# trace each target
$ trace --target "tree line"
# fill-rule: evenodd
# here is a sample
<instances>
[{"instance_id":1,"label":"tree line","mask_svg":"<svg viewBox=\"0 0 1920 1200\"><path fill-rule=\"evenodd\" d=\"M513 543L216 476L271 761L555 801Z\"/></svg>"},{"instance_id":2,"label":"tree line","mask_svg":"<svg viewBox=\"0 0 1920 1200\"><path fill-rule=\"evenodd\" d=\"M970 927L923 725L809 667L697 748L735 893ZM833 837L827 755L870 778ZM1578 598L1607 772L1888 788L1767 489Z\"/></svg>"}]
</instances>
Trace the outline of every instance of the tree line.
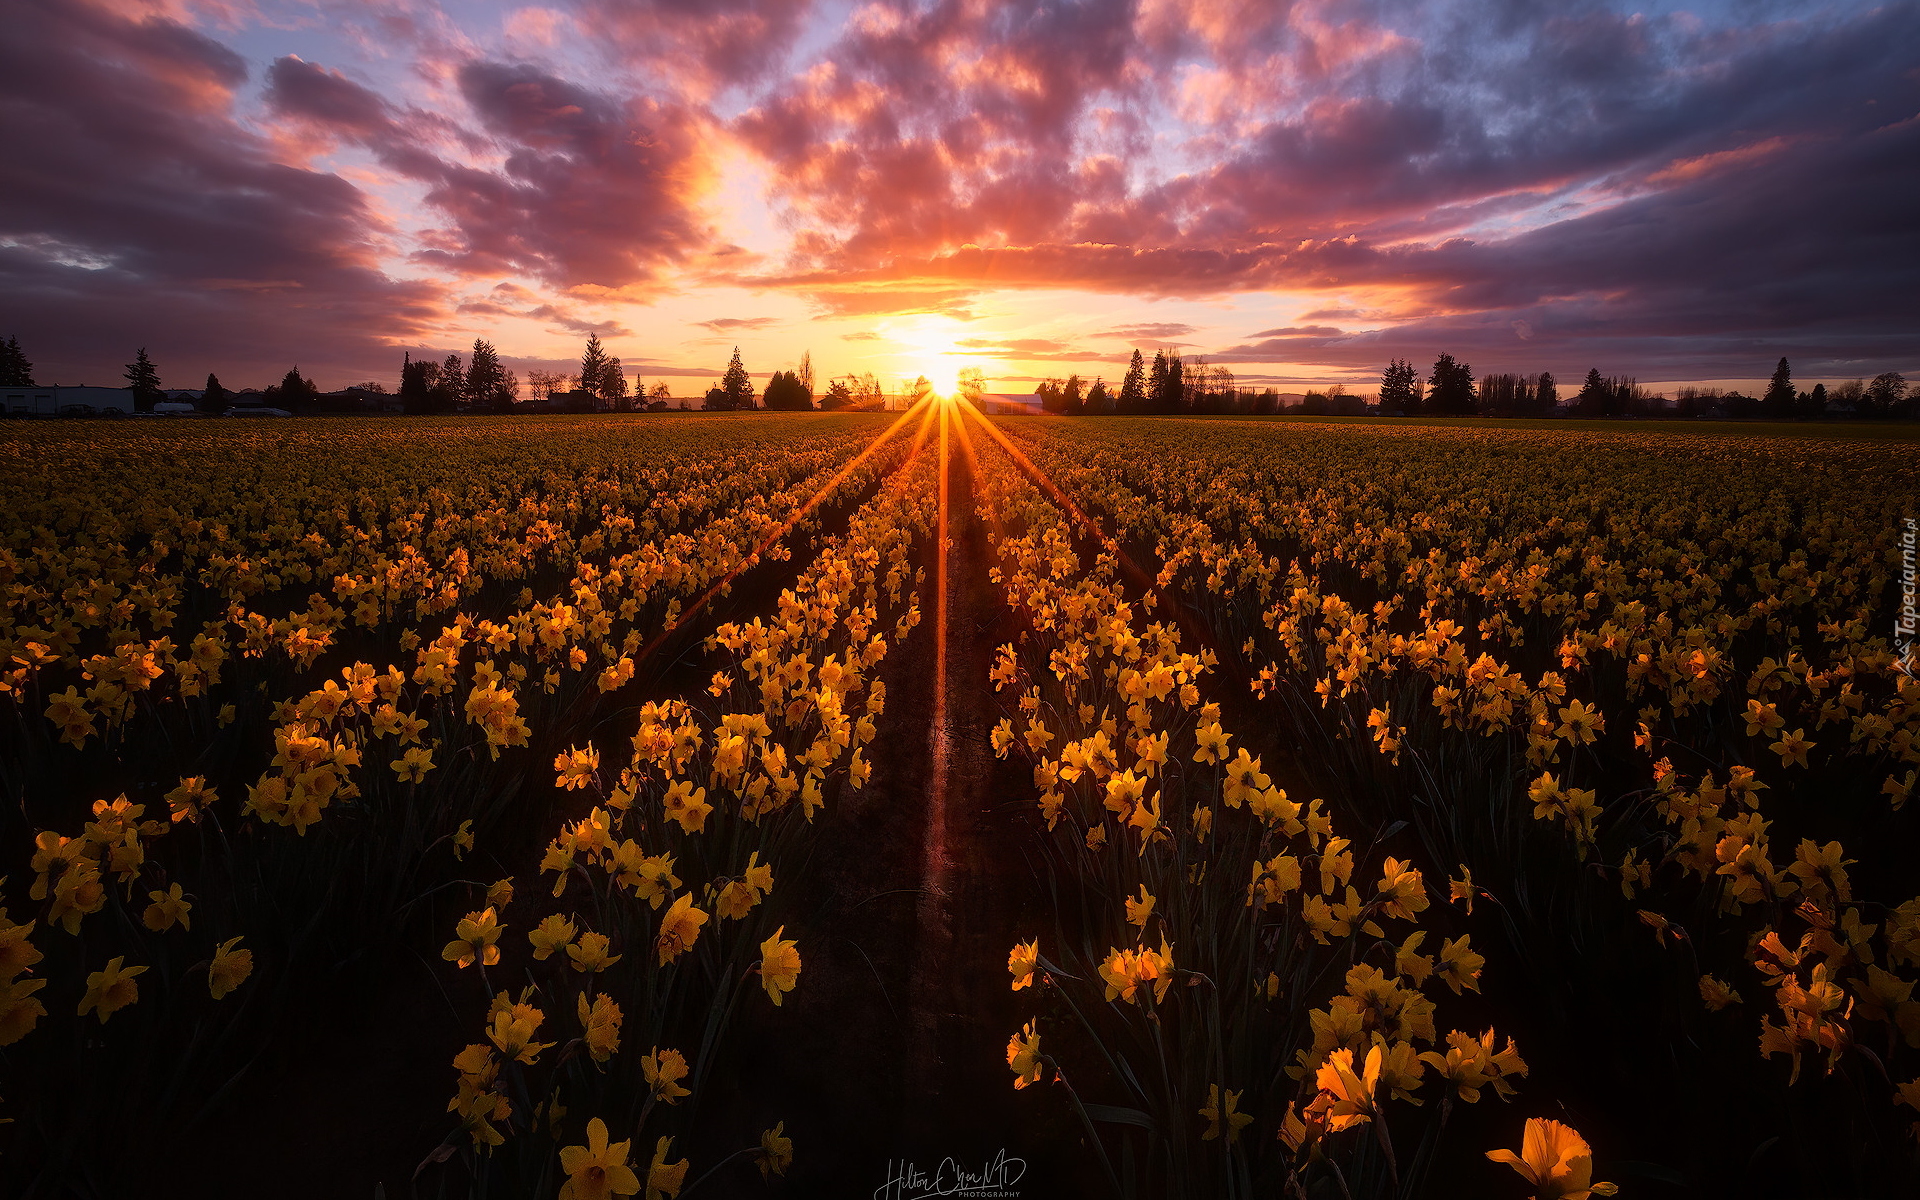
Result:
<instances>
[{"instance_id":1,"label":"tree line","mask_svg":"<svg viewBox=\"0 0 1920 1200\"><path fill-rule=\"evenodd\" d=\"M1297 411L1310 415L1470 416L1543 417L1567 414L1583 417L1755 417L1793 419L1824 417L1893 418L1920 416L1920 394L1896 371L1803 391L1795 388L1788 359L1781 358L1764 393L1759 398L1715 388L1681 387L1671 402L1628 376L1604 376L1594 367L1562 410L1561 385L1551 373L1490 375L1476 381L1471 365L1442 352L1426 375L1408 361L1394 358L1385 368L1372 406L1339 384L1306 392ZM1268 414L1279 411L1280 397L1272 387L1257 391L1239 387L1231 371L1202 358L1187 363L1173 350L1157 350L1150 367L1136 348L1117 392L1100 377L1089 383L1077 374L1044 380L1033 390L1044 411L1061 415Z\"/></svg>"}]
</instances>

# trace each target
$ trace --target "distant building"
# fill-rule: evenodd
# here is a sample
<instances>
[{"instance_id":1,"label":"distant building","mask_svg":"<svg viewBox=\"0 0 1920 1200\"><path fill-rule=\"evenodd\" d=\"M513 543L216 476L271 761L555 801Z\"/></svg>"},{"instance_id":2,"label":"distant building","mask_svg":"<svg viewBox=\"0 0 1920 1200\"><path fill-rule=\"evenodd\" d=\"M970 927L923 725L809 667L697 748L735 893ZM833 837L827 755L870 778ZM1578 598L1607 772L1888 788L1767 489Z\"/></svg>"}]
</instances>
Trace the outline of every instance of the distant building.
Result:
<instances>
[{"instance_id":1,"label":"distant building","mask_svg":"<svg viewBox=\"0 0 1920 1200\"><path fill-rule=\"evenodd\" d=\"M132 389L77 386L67 387L54 386L37 388L0 388L0 406L8 415L34 416L131 415L135 410Z\"/></svg>"}]
</instances>

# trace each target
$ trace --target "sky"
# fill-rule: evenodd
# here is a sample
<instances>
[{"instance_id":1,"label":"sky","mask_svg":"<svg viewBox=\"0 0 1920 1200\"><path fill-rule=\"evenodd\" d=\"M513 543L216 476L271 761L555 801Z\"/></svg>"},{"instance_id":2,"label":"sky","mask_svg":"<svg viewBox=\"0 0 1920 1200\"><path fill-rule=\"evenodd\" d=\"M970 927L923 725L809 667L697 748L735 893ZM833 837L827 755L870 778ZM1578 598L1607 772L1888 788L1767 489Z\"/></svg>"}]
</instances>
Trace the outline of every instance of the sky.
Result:
<instances>
[{"instance_id":1,"label":"sky","mask_svg":"<svg viewBox=\"0 0 1920 1200\"><path fill-rule=\"evenodd\" d=\"M554 0L548 5L380 0L8 0L0 74L0 337L18 336L42 383L114 384L143 345L170 386L265 386L294 365L324 388L397 379L403 354L440 358L487 338L511 368L565 371L592 332L642 383L697 397L720 376L735 345L756 378L811 357L816 379L869 371L886 383L980 367L992 392L1025 393L1046 376L1121 377L1132 349L1169 348L1231 369L1243 387L1373 389L1390 358L1427 366L1443 351L1489 372L1632 375L1647 384L1759 387L1784 355L1800 383L1920 370L1920 6L1721 0L1702 4L1225 0L833 3L817 0Z\"/></svg>"}]
</instances>

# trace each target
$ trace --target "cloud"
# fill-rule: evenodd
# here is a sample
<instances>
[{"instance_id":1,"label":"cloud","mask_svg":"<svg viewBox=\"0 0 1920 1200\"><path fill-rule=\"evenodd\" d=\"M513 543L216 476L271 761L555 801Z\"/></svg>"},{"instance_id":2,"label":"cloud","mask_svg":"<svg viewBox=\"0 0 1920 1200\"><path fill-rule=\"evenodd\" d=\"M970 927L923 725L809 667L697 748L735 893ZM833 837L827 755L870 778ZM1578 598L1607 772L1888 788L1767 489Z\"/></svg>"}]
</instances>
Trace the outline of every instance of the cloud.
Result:
<instances>
[{"instance_id":1,"label":"cloud","mask_svg":"<svg viewBox=\"0 0 1920 1200\"><path fill-rule=\"evenodd\" d=\"M432 115L400 108L339 73L288 55L271 65L265 98L277 116L325 135L365 146L390 170L426 184L425 201L452 223L424 234L416 260L466 275L524 274L561 288L587 285L616 288L645 283L715 247L714 231L698 210L712 175L705 138L708 121L700 111L646 98L622 98L574 84L530 64L474 59L456 68L457 90L478 128L456 130ZM442 155L435 139L451 131L491 149L500 159L498 167L477 166Z\"/></svg>"},{"instance_id":2,"label":"cloud","mask_svg":"<svg viewBox=\"0 0 1920 1200\"><path fill-rule=\"evenodd\" d=\"M1131 342L1149 342L1165 345L1184 345L1191 344L1171 340L1196 332L1195 327L1184 323L1168 322L1122 325L1090 335L1095 337L1114 338Z\"/></svg>"},{"instance_id":3,"label":"cloud","mask_svg":"<svg viewBox=\"0 0 1920 1200\"><path fill-rule=\"evenodd\" d=\"M783 323L779 318L767 317L755 317L751 318L720 318L697 323L718 335L737 330L755 331Z\"/></svg>"},{"instance_id":4,"label":"cloud","mask_svg":"<svg viewBox=\"0 0 1920 1200\"><path fill-rule=\"evenodd\" d=\"M205 35L163 17L125 17L87 5L28 0L10 8L8 36L0 42L0 159L9 163L0 242L0 320L27 345L43 380L108 384L140 345L148 345L169 384L198 383L208 369L221 369L232 386L279 376L295 360L323 381L399 357L392 343L424 330L444 314L437 286L394 279L381 270L379 248L393 235L356 189L335 175L282 164L272 145L234 118L236 94L249 78L243 59Z\"/></svg>"},{"instance_id":5,"label":"cloud","mask_svg":"<svg viewBox=\"0 0 1920 1200\"><path fill-rule=\"evenodd\" d=\"M1303 326L1299 327L1285 327L1272 329L1249 335L1254 339L1302 337L1319 338L1340 336L1343 331L1332 326Z\"/></svg>"}]
</instances>

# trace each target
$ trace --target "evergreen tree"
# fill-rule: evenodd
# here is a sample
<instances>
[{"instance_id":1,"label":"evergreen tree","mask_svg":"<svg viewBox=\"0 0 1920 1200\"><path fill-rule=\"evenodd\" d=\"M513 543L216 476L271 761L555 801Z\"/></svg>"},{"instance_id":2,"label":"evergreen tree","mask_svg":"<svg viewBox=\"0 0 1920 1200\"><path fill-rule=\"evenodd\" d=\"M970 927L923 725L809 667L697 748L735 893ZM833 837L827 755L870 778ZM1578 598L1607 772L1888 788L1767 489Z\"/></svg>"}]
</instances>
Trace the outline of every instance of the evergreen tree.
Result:
<instances>
[{"instance_id":1,"label":"evergreen tree","mask_svg":"<svg viewBox=\"0 0 1920 1200\"><path fill-rule=\"evenodd\" d=\"M1075 373L1070 375L1063 388L1061 411L1068 415L1080 415L1083 407L1083 384L1079 374Z\"/></svg>"},{"instance_id":2,"label":"evergreen tree","mask_svg":"<svg viewBox=\"0 0 1920 1200\"><path fill-rule=\"evenodd\" d=\"M163 394L157 369L150 359L145 348L140 347L135 362L126 365L125 376L132 392L136 411L150 412Z\"/></svg>"},{"instance_id":3,"label":"evergreen tree","mask_svg":"<svg viewBox=\"0 0 1920 1200\"><path fill-rule=\"evenodd\" d=\"M1418 374L1408 361L1394 358L1383 372L1378 399L1381 412L1397 412L1403 415L1412 415L1418 410L1413 388Z\"/></svg>"},{"instance_id":4,"label":"evergreen tree","mask_svg":"<svg viewBox=\"0 0 1920 1200\"><path fill-rule=\"evenodd\" d=\"M1089 415L1105 415L1114 411L1114 397L1101 377L1096 379L1086 394L1082 411Z\"/></svg>"},{"instance_id":5,"label":"evergreen tree","mask_svg":"<svg viewBox=\"0 0 1920 1200\"><path fill-rule=\"evenodd\" d=\"M627 380L618 358L610 355L600 377L597 393L608 408L614 411L627 411L629 407L627 402L629 393Z\"/></svg>"},{"instance_id":6,"label":"evergreen tree","mask_svg":"<svg viewBox=\"0 0 1920 1200\"><path fill-rule=\"evenodd\" d=\"M581 360L579 375L579 389L597 396L601 394L602 383L609 361L597 334L590 334Z\"/></svg>"},{"instance_id":7,"label":"evergreen tree","mask_svg":"<svg viewBox=\"0 0 1920 1200\"><path fill-rule=\"evenodd\" d=\"M1829 400L1827 390L1824 384L1816 384L1810 393L1805 395L1803 409L1805 415L1817 417L1823 415L1827 408Z\"/></svg>"},{"instance_id":8,"label":"evergreen tree","mask_svg":"<svg viewBox=\"0 0 1920 1200\"><path fill-rule=\"evenodd\" d=\"M1170 353L1168 357L1164 411L1177 413L1185 411L1188 407L1189 397L1189 388L1184 365L1178 353Z\"/></svg>"},{"instance_id":9,"label":"evergreen tree","mask_svg":"<svg viewBox=\"0 0 1920 1200\"><path fill-rule=\"evenodd\" d=\"M1436 360L1431 374L1429 402L1433 411L1446 415L1471 415L1475 409L1474 379L1469 365L1455 361L1450 353L1442 353Z\"/></svg>"},{"instance_id":10,"label":"evergreen tree","mask_svg":"<svg viewBox=\"0 0 1920 1200\"><path fill-rule=\"evenodd\" d=\"M474 408L485 410L499 408L510 402L504 398L506 373L500 363L494 346L487 340L476 338L463 382L463 400Z\"/></svg>"},{"instance_id":11,"label":"evergreen tree","mask_svg":"<svg viewBox=\"0 0 1920 1200\"><path fill-rule=\"evenodd\" d=\"M1576 399L1576 408L1581 416L1603 416L1611 404L1611 384L1599 374L1598 368L1591 368Z\"/></svg>"},{"instance_id":12,"label":"evergreen tree","mask_svg":"<svg viewBox=\"0 0 1920 1200\"><path fill-rule=\"evenodd\" d=\"M1558 402L1556 382L1551 372L1542 372L1539 377L1534 396L1535 406L1542 411L1551 414Z\"/></svg>"},{"instance_id":13,"label":"evergreen tree","mask_svg":"<svg viewBox=\"0 0 1920 1200\"><path fill-rule=\"evenodd\" d=\"M1148 378L1145 398L1145 411L1159 411L1165 403L1168 389L1169 370L1167 353L1163 350L1157 350Z\"/></svg>"},{"instance_id":14,"label":"evergreen tree","mask_svg":"<svg viewBox=\"0 0 1920 1200\"><path fill-rule=\"evenodd\" d=\"M720 386L726 397L726 407L732 410L751 410L754 406L754 390L750 378L743 365L739 349L736 345Z\"/></svg>"},{"instance_id":15,"label":"evergreen tree","mask_svg":"<svg viewBox=\"0 0 1920 1200\"><path fill-rule=\"evenodd\" d=\"M450 412L466 396L466 374L460 356L450 353L438 368L438 374L433 388L435 412Z\"/></svg>"},{"instance_id":16,"label":"evergreen tree","mask_svg":"<svg viewBox=\"0 0 1920 1200\"><path fill-rule=\"evenodd\" d=\"M199 405L199 411L211 414L224 413L231 406L230 395L218 380L217 375L210 373L207 379Z\"/></svg>"},{"instance_id":17,"label":"evergreen tree","mask_svg":"<svg viewBox=\"0 0 1920 1200\"><path fill-rule=\"evenodd\" d=\"M311 380L304 378L296 365L288 371L280 383L268 389L268 394L276 400L279 406L292 410L307 406L319 395L318 390Z\"/></svg>"},{"instance_id":18,"label":"evergreen tree","mask_svg":"<svg viewBox=\"0 0 1920 1200\"><path fill-rule=\"evenodd\" d=\"M1133 352L1117 398L1116 408L1120 413L1129 414L1139 413L1143 408L1146 396L1146 371L1141 352L1136 348Z\"/></svg>"},{"instance_id":19,"label":"evergreen tree","mask_svg":"<svg viewBox=\"0 0 1920 1200\"><path fill-rule=\"evenodd\" d=\"M1793 384L1788 360L1782 356L1761 399L1762 410L1769 416L1784 417L1792 415L1797 396Z\"/></svg>"},{"instance_id":20,"label":"evergreen tree","mask_svg":"<svg viewBox=\"0 0 1920 1200\"><path fill-rule=\"evenodd\" d=\"M32 365L23 352L16 337L11 337L4 343L0 343L0 387L35 387Z\"/></svg>"}]
</instances>

